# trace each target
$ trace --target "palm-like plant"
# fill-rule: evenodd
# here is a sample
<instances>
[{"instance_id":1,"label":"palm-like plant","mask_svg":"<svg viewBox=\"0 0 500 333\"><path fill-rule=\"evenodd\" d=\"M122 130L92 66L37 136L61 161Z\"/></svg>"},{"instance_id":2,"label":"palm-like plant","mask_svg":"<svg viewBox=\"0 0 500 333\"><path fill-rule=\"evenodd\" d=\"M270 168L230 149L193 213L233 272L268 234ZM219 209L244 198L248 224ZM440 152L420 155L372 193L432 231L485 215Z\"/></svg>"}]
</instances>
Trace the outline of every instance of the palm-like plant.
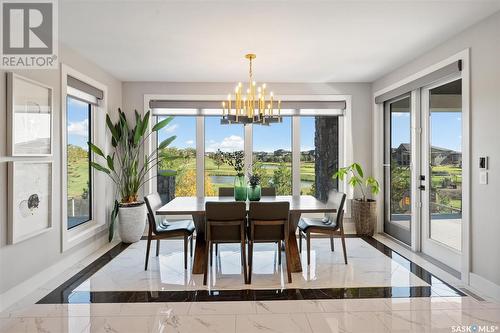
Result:
<instances>
[{"instance_id":1,"label":"palm-like plant","mask_svg":"<svg viewBox=\"0 0 500 333\"><path fill-rule=\"evenodd\" d=\"M346 167L340 168L333 176L334 179L337 178L343 181L349 174L350 176L348 183L354 188L358 186L361 190L362 194L362 201L367 201L365 189L369 190L375 195L379 193L380 189L379 183L375 178L371 177L364 177L364 173L362 168L359 163L354 163Z\"/></svg>"},{"instance_id":2,"label":"palm-like plant","mask_svg":"<svg viewBox=\"0 0 500 333\"><path fill-rule=\"evenodd\" d=\"M147 139L154 133L159 131L166 126L172 121L173 117L169 117L155 124L149 132L148 131L150 116L150 110L143 117L135 110L135 127L130 125L124 112L118 109L119 117L117 122L113 123L109 115L106 115L106 124L112 135L111 143L115 151L110 155L105 155L102 149L90 142L88 144L92 152L102 157L106 161L106 165L93 161L90 163L93 168L108 175L110 179L114 182L120 202L116 198L111 216L111 220L109 232L109 240L112 240L115 220L118 214L118 210L120 206L131 206L141 204L138 199L138 193L144 184L153 177L148 178L149 172L152 169L163 159L170 159L163 151L171 142L175 140L176 136L171 136L164 140L150 153L144 153L144 145ZM163 175L174 175L175 171L158 171Z\"/></svg>"}]
</instances>

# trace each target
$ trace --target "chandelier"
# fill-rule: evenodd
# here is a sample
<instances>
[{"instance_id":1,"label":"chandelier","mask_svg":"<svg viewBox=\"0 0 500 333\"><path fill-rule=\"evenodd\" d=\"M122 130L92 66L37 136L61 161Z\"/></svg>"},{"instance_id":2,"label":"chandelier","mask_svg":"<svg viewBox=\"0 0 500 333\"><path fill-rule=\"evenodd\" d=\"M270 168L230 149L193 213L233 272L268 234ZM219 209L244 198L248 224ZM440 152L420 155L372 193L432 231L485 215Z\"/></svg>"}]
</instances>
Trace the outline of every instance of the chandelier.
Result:
<instances>
[{"instance_id":1,"label":"chandelier","mask_svg":"<svg viewBox=\"0 0 500 333\"><path fill-rule=\"evenodd\" d=\"M228 94L227 100L222 102L222 115L221 124L253 124L268 125L272 123L277 123L282 122L281 111L281 101L279 100L275 104L273 92L269 92L269 96L267 96L267 88L265 83L258 87L256 83L253 79L252 64L252 60L256 58L256 54L246 54L245 58L249 60L249 82L245 93L243 93L243 86L241 82L235 87L234 94L234 101L232 94ZM277 105L277 112L275 109Z\"/></svg>"}]
</instances>

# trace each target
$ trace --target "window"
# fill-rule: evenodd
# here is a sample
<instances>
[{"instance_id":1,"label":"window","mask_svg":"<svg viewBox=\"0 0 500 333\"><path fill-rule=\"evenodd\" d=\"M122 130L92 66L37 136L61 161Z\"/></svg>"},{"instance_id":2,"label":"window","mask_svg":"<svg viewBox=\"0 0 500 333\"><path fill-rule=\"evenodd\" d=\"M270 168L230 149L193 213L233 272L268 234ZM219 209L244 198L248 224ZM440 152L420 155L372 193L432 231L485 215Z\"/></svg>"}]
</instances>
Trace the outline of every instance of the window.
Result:
<instances>
[{"instance_id":1,"label":"window","mask_svg":"<svg viewBox=\"0 0 500 333\"><path fill-rule=\"evenodd\" d=\"M257 172L261 174L261 181L262 187L276 187L276 195L292 195L292 117L283 117L282 123L274 123L269 126L261 125L253 125L253 167Z\"/></svg>"},{"instance_id":2,"label":"window","mask_svg":"<svg viewBox=\"0 0 500 333\"><path fill-rule=\"evenodd\" d=\"M157 171L168 170L174 170L177 172L175 176L163 176L160 171L157 174L157 191L165 203L177 196L196 196L196 116L176 116L168 125L159 131L157 138L157 145L167 138L175 135L176 139L167 147L160 152L160 160L157 166ZM157 123L168 116L156 116Z\"/></svg>"},{"instance_id":3,"label":"window","mask_svg":"<svg viewBox=\"0 0 500 333\"><path fill-rule=\"evenodd\" d=\"M90 164L90 158L88 143L92 137L91 119L92 111L92 105L69 96L67 98L67 220L67 228L70 229L82 224L92 219L92 174Z\"/></svg>"},{"instance_id":4,"label":"window","mask_svg":"<svg viewBox=\"0 0 500 333\"><path fill-rule=\"evenodd\" d=\"M338 189L338 181L331 178L339 168L339 118L334 116L301 116L300 121L300 193L304 195L312 195L321 200L327 200L327 195L330 190L334 189Z\"/></svg>"},{"instance_id":5,"label":"window","mask_svg":"<svg viewBox=\"0 0 500 333\"><path fill-rule=\"evenodd\" d=\"M297 102L296 109L287 108L281 110L282 122L268 125L250 124L246 126L239 124L222 125L220 116L222 112L210 101L189 101L151 100L149 104L153 114L153 122L157 122L168 116L174 116L174 121L160 133L158 141L172 135L179 136L170 146L170 159L160 163L159 169L178 171L174 182L165 180L160 174L153 182L149 183L149 191L157 190L164 198L166 193L173 193L168 197L201 195L210 196L217 196L220 187L234 187L236 171L226 161L223 153L244 152L245 163L251 161L252 165L245 164L245 173L251 168L261 176L261 187L275 187L277 195L307 194L315 196L321 200L326 200L328 193L331 189L338 189L338 181L331 178L343 162L340 157L344 149L342 132L345 125L342 120L346 106L346 102ZM183 177L187 172L190 176L184 182ZM293 164L293 155L297 160L297 164ZM304 109L298 107L309 107Z\"/></svg>"},{"instance_id":6,"label":"window","mask_svg":"<svg viewBox=\"0 0 500 333\"><path fill-rule=\"evenodd\" d=\"M221 152L232 152L244 150L244 125L220 125L220 117L208 116L205 119L205 162L205 195L217 195L219 187L234 187L234 179L236 174L233 168L225 162L221 157Z\"/></svg>"}]
</instances>

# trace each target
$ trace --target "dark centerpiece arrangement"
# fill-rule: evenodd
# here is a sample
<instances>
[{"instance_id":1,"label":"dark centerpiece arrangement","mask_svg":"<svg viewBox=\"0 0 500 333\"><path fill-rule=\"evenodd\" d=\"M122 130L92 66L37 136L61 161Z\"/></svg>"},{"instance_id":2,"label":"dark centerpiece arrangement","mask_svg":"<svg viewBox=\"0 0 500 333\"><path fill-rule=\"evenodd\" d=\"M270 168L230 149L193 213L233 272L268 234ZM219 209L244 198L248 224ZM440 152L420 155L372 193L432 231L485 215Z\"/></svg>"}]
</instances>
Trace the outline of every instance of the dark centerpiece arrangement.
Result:
<instances>
[{"instance_id":1,"label":"dark centerpiece arrangement","mask_svg":"<svg viewBox=\"0 0 500 333\"><path fill-rule=\"evenodd\" d=\"M251 173L250 175L249 173L249 179L248 184L249 182L248 191L248 197L249 201L259 201L261 198L261 184L260 186L261 181L261 177L259 174L255 173Z\"/></svg>"},{"instance_id":2,"label":"dark centerpiece arrangement","mask_svg":"<svg viewBox=\"0 0 500 333\"><path fill-rule=\"evenodd\" d=\"M237 201L246 201L247 197L247 188L246 184L245 175L243 171L244 169L244 151L236 151L234 152L222 152L223 156L224 162L233 167L236 173L234 181L234 199Z\"/></svg>"}]
</instances>

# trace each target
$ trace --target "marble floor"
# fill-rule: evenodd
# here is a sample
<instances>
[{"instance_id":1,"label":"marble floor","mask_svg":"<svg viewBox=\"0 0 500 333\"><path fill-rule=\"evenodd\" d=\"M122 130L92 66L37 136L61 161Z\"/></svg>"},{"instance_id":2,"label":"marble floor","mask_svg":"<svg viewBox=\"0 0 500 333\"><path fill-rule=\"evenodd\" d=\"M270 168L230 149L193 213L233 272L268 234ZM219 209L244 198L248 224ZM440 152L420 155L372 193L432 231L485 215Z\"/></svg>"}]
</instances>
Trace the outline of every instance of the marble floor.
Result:
<instances>
[{"instance_id":1,"label":"marble floor","mask_svg":"<svg viewBox=\"0 0 500 333\"><path fill-rule=\"evenodd\" d=\"M419 298L349 299L304 301L208 302L97 304L39 304L17 311L0 313L0 332L42 332L46 333L67 332L71 333L90 332L275 332L465 332L498 332L500 323L500 304L481 302L469 297L425 297Z\"/></svg>"},{"instance_id":2,"label":"marble floor","mask_svg":"<svg viewBox=\"0 0 500 333\"><path fill-rule=\"evenodd\" d=\"M259 244L255 250L255 272L251 286L244 285L239 260L239 252L236 246L222 244L219 255L212 267L212 280L209 286L203 286L201 277L183 269L182 243L176 240L163 242L159 256L151 255L149 271L144 271L145 241L128 246L118 245L96 258L59 287L54 289L37 303L18 305L0 313L0 332L131 332L402 332L500 332L500 303L480 300L467 296L374 238L347 238L348 266L343 263L340 243L336 241L336 252L330 252L328 239L312 239L311 267L306 266L305 250L302 259L304 272L293 274L293 284L285 283L286 272L277 263L276 245Z\"/></svg>"},{"instance_id":3,"label":"marble floor","mask_svg":"<svg viewBox=\"0 0 500 333\"><path fill-rule=\"evenodd\" d=\"M218 290L251 289L318 288L392 287L430 286L399 263L379 251L360 238L346 238L348 265L344 264L341 244L339 239L335 239L335 251L331 253L329 239L321 238L311 240L311 264L307 266L306 251L302 251L302 273L292 273L292 283L286 283L286 269L284 252L282 252L283 265L278 265L278 253L276 244L255 244L254 249L254 266L251 285L245 285L241 265L239 244L219 244L219 255L214 258L210 276L210 286L203 286L203 274L191 274L190 262L187 270L184 270L183 260L183 246L181 240L162 241L159 257L151 252L149 269L144 271L144 261L146 241L141 241L129 247L78 287L74 291L122 291L199 290L208 288Z\"/></svg>"}]
</instances>

